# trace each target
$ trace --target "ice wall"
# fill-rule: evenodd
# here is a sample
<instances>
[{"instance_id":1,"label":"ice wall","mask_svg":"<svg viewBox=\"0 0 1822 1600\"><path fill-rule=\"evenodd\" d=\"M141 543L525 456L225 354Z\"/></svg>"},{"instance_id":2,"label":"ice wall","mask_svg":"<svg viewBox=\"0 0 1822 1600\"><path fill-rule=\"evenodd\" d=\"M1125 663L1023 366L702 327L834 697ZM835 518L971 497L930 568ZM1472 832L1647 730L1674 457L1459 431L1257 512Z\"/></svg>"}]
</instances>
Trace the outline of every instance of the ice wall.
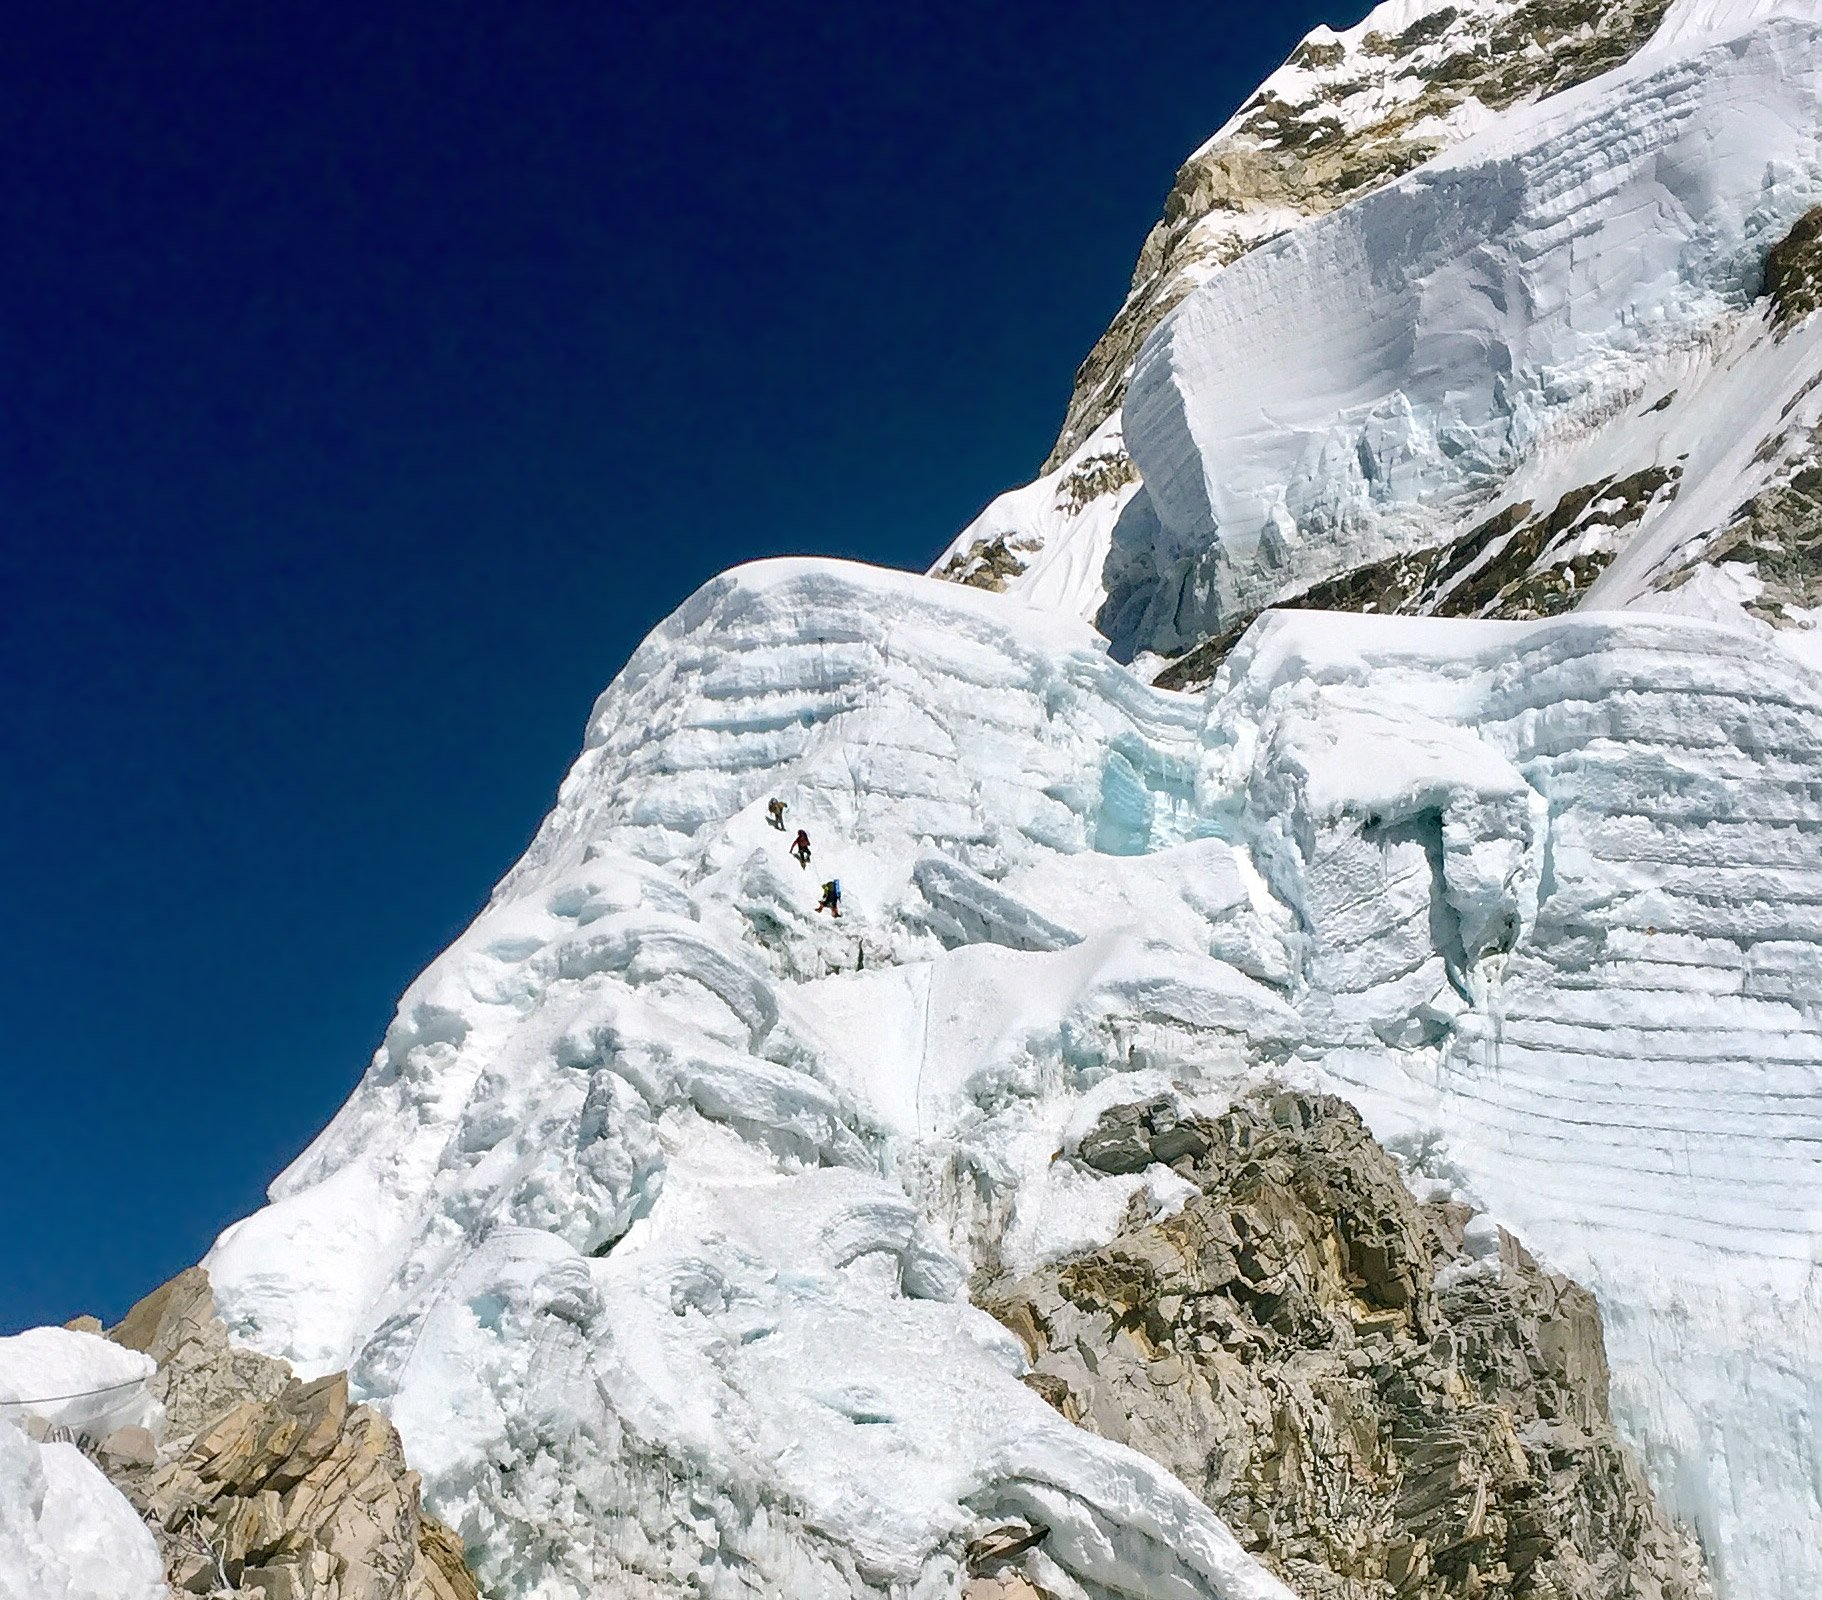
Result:
<instances>
[{"instance_id":1,"label":"ice wall","mask_svg":"<svg viewBox=\"0 0 1822 1600\"><path fill-rule=\"evenodd\" d=\"M731 1595L753 1580L807 1594L947 1592L971 1529L1019 1508L1053 1528L1059 1593L1276 1593L1187 1492L1143 1461L1072 1429L1017 1382L1018 1350L962 1296L968 1272L1017 1269L1110 1235L1129 1202L1169 1208L1170 1173L1096 1178L1066 1153L1103 1105L1161 1091L1212 1104L1268 1077L1342 1090L1422 1169L1476 1197L1608 1307L1621 1416L1674 1509L1696 1521L1734 1596L1812 1586L1821 1525L1810 1427L1816 1380L1816 919L1809 840L1822 817L1822 707L1813 678L1773 643L1689 622L1599 618L1520 626L1281 617L1258 629L1208 696L1153 691L1106 658L1086 628L949 585L831 563L770 563L716 579L654 634L603 698L553 816L472 929L413 986L362 1087L257 1215L225 1235L208 1262L238 1334L314 1369L352 1363L359 1392L390 1407L437 1508L483 1552L483 1580L503 1594L575 1595L610 1577ZM817 846L803 872L762 817L776 794ZM848 889L840 924L811 910L825 875Z\"/></svg>"},{"instance_id":2,"label":"ice wall","mask_svg":"<svg viewBox=\"0 0 1822 1600\"><path fill-rule=\"evenodd\" d=\"M1822 29L1815 6L1674 8L1665 33L1625 68L1507 117L1397 183L1240 260L1180 305L1142 351L1125 412L1126 443L1146 482L1112 534L1101 623L1122 651L1182 649L1282 595L1397 551L1437 543L1538 451L1638 395L1644 373L1755 297L1766 252L1822 194Z\"/></svg>"},{"instance_id":3,"label":"ice wall","mask_svg":"<svg viewBox=\"0 0 1822 1600\"><path fill-rule=\"evenodd\" d=\"M389 1407L436 1509L469 1539L490 1594L583 1595L610 1579L664 1593L950 1594L967 1537L1015 1512L1041 1520L1061 1594L1283 1596L1206 1509L1158 1467L1074 1429L1020 1382L1017 1344L962 1296L967 1250L990 1245L1022 1164L1047 1163L1073 1081L1101 1079L1127 1059L1109 1017L1196 1039L1234 1074L1295 1030L1295 1018L1263 984L1199 949L1152 953L1136 929L1072 930L991 881L1101 840L1133 853L1192 828L1191 777L1170 756L1191 746L1197 708L1148 691L1107 660L1089 630L929 581L815 563L774 563L717 579L655 633L603 698L554 815L473 928L414 986L364 1082L331 1127L274 1188L274 1205L223 1235L208 1264L236 1333L313 1371L351 1364L357 1392ZM1205 864L1211 926L1247 943L1252 915L1227 849ZM762 816L775 793L817 843L813 871L799 869ZM811 911L825 874L848 889L839 925ZM1049 944L1050 952L966 941L971 930ZM1094 1228L1065 1215L1049 1225L1067 1239Z\"/></svg>"}]
</instances>

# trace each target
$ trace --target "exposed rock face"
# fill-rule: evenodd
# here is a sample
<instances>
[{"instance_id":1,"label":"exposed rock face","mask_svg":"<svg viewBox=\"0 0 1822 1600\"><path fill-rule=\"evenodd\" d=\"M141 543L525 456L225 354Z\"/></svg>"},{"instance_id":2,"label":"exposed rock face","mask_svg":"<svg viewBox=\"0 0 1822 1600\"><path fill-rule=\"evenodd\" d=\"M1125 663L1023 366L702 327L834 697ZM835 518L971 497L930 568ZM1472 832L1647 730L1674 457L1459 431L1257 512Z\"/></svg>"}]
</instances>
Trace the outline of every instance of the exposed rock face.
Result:
<instances>
[{"instance_id":1,"label":"exposed rock face","mask_svg":"<svg viewBox=\"0 0 1822 1600\"><path fill-rule=\"evenodd\" d=\"M1133 1226L1112 1243L987 1294L983 1303L1024 1340L1034 1365L1028 1381L1065 1415L1170 1465L1300 1594L1314 1600L1469 1597L1551 1600L1697 1600L1709 1591L1694 1544L1659 1512L1609 1419L1602 1324L1592 1295L1536 1263L1515 1240L1456 1203L1419 1202L1347 1104L1284 1093L1209 1120L1179 1118L1167 1102L1112 1110L1075 1153L1086 1167L1129 1173L1161 1160L1200 1189L1175 1217Z\"/></svg>"},{"instance_id":2,"label":"exposed rock face","mask_svg":"<svg viewBox=\"0 0 1822 1600\"><path fill-rule=\"evenodd\" d=\"M1312 585L1273 603L1275 608L1337 610L1368 613L1530 620L1569 611L1613 558L1626 536L1648 513L1677 495L1681 473L1674 467L1649 467L1623 477L1609 476L1569 491L1546 511L1524 500L1504 507L1440 547L1398 554ZM1218 633L1176 659L1155 680L1161 688L1182 689L1206 685L1225 656L1261 613L1250 609Z\"/></svg>"},{"instance_id":3,"label":"exposed rock face","mask_svg":"<svg viewBox=\"0 0 1822 1600\"><path fill-rule=\"evenodd\" d=\"M1024 572L1027 564L1012 542L1003 536L977 543L967 552L957 552L939 570L938 575L963 584L996 592L1003 591L1008 580Z\"/></svg>"},{"instance_id":4,"label":"exposed rock face","mask_svg":"<svg viewBox=\"0 0 1822 1600\"><path fill-rule=\"evenodd\" d=\"M1308 218L1324 214L1408 172L1459 138L1459 112L1470 102L1496 112L1582 83L1628 60L1656 32L1669 0L1526 0L1464 7L1436 5L1393 36L1364 25L1343 35L1318 28L1221 131L1180 167L1159 220L1142 246L1128 297L1077 373L1065 421L1045 471L1061 463L1122 402L1137 350L1165 314L1211 273ZM1424 86L1415 96L1404 90L1412 79Z\"/></svg>"},{"instance_id":5,"label":"exposed rock face","mask_svg":"<svg viewBox=\"0 0 1822 1600\"><path fill-rule=\"evenodd\" d=\"M1822 427L1785 428L1760 442L1759 457L1772 466L1770 476L1760 489L1736 507L1728 523L1709 538L1684 547L1652 574L1652 588L1673 594L1706 568L1719 567L1735 575L1744 609L1760 621L1777 628L1807 625L1807 614L1822 606Z\"/></svg>"},{"instance_id":6,"label":"exposed rock face","mask_svg":"<svg viewBox=\"0 0 1822 1600\"><path fill-rule=\"evenodd\" d=\"M1710 561L1748 562L1761 591L1747 609L1774 626L1789 624L1787 607L1806 611L1822 605L1822 430L1816 430L1793 456L1782 462L1771 483L1739 507L1731 524L1704 557Z\"/></svg>"},{"instance_id":7,"label":"exposed rock face","mask_svg":"<svg viewBox=\"0 0 1822 1600\"><path fill-rule=\"evenodd\" d=\"M1766 266L1766 291L1772 303L1775 323L1783 329L1796 325L1822 307L1822 207L1815 207L1803 216L1785 239L1771 249Z\"/></svg>"},{"instance_id":8,"label":"exposed rock face","mask_svg":"<svg viewBox=\"0 0 1822 1600\"><path fill-rule=\"evenodd\" d=\"M230 1344L225 1327L217 1317L207 1274L200 1266L187 1269L139 1301L108 1335L117 1343L153 1356L159 1367L149 1386L165 1408L168 1438L191 1438L207 1424L244 1401L275 1401L292 1379L286 1363Z\"/></svg>"},{"instance_id":9,"label":"exposed rock face","mask_svg":"<svg viewBox=\"0 0 1822 1600\"><path fill-rule=\"evenodd\" d=\"M349 1403L345 1373L302 1384L284 1362L230 1345L204 1270L192 1267L139 1302L109 1336L159 1362L151 1386L167 1411L162 1446L139 1428L103 1440L96 1458L154 1530L173 1589L181 1593L283 1600L476 1600L457 1537L421 1509L418 1476L407 1468L397 1434L380 1412Z\"/></svg>"}]
</instances>

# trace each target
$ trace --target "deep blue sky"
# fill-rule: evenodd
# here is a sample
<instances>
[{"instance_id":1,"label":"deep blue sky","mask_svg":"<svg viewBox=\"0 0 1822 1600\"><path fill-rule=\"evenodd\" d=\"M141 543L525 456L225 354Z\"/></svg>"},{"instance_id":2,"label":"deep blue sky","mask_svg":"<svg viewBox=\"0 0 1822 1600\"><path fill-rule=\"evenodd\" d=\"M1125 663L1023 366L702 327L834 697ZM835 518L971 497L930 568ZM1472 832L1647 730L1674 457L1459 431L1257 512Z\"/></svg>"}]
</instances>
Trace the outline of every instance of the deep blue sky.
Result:
<instances>
[{"instance_id":1,"label":"deep blue sky","mask_svg":"<svg viewBox=\"0 0 1822 1600\"><path fill-rule=\"evenodd\" d=\"M36 7L13 18L0 62L0 1074L7 1130L0 1176L0 1331L93 1310L107 1319L201 1253L325 1121L359 1075L403 985L467 921L534 830L578 742L588 704L651 625L719 568L773 552L826 552L922 568L988 496L1030 474L1054 436L1074 368L1115 307L1176 166L1316 21L1365 8L1199 2L1144 7L523 5Z\"/></svg>"}]
</instances>

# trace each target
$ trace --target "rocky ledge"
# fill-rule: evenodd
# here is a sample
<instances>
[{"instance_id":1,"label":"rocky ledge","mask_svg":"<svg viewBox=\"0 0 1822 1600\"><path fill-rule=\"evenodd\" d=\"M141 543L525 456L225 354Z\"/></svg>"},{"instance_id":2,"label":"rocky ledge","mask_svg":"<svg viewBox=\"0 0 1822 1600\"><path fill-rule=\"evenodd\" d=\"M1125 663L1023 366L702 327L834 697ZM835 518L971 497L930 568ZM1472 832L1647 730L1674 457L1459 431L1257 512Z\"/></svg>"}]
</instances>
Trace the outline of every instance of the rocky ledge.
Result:
<instances>
[{"instance_id":1,"label":"rocky ledge","mask_svg":"<svg viewBox=\"0 0 1822 1600\"><path fill-rule=\"evenodd\" d=\"M1345 1102L1283 1093L1236 1106L1218 1119L1180 1118L1167 1101L1110 1110L1072 1156L1088 1168L1118 1174L1166 1164L1197 1189L1177 1214L1154 1222L1135 1214L1113 1243L986 1291L982 1303L1023 1340L1033 1365L1027 1381L1069 1419L1136 1448L1177 1473L1305 1600L1699 1600L1710 1593L1694 1541L1662 1513L1611 1423L1601 1317L1591 1294L1536 1262L1513 1237L1457 1202L1414 1199L1394 1163ZM1015 1538L1001 1557L975 1566L1003 1594L1039 1593L1018 1572Z\"/></svg>"},{"instance_id":2,"label":"rocky ledge","mask_svg":"<svg viewBox=\"0 0 1822 1600\"><path fill-rule=\"evenodd\" d=\"M230 1345L205 1271L191 1267L138 1303L108 1337L157 1361L150 1387L165 1409L162 1439L140 1428L120 1429L92 1449L91 1455L152 1527L174 1592L242 1600L477 1600L458 1537L422 1508L418 1475L409 1470L392 1424L370 1406L350 1405L345 1373L302 1383L284 1362Z\"/></svg>"}]
</instances>

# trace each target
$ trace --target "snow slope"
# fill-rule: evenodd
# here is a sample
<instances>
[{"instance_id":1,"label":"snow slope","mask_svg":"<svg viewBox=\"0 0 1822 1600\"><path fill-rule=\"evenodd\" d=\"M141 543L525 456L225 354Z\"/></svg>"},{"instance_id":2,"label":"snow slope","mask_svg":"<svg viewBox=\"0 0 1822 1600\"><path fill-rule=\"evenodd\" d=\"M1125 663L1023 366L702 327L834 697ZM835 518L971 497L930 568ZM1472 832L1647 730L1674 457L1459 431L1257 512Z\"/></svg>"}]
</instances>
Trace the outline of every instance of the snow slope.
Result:
<instances>
[{"instance_id":1,"label":"snow slope","mask_svg":"<svg viewBox=\"0 0 1822 1600\"><path fill-rule=\"evenodd\" d=\"M0 1600L167 1600L163 1565L152 1536L122 1495L72 1442L36 1443L10 1422L0 1421Z\"/></svg>"},{"instance_id":2,"label":"snow slope","mask_svg":"<svg viewBox=\"0 0 1822 1600\"><path fill-rule=\"evenodd\" d=\"M1637 604L1811 628L1814 594L1791 595L1730 554L1729 526L1752 497L1816 458L1818 329L1773 327L1759 295L1767 252L1822 195L1814 0L1676 0L1641 45L1630 40L1656 13L1608 7L1598 32L1538 29L1558 8L1383 6L1346 33L1321 29L1185 167L1107 347L1086 366L1054 469L993 502L953 543L933 572L1095 619L1122 658L1178 651L1233 634L1261 608L1349 578L1368 608L1508 616ZM1592 496L1608 506L1505 573L1524 540L1504 533L1482 548L1473 532L1508 514L1544 526L1551 511ZM1451 593L1406 596L1379 570L1409 552L1465 550L1447 569ZM1088 376L1128 402L1091 427ZM1502 27L1542 41L1516 53ZM1611 54L1622 63L1590 79L1584 69Z\"/></svg>"}]
</instances>

